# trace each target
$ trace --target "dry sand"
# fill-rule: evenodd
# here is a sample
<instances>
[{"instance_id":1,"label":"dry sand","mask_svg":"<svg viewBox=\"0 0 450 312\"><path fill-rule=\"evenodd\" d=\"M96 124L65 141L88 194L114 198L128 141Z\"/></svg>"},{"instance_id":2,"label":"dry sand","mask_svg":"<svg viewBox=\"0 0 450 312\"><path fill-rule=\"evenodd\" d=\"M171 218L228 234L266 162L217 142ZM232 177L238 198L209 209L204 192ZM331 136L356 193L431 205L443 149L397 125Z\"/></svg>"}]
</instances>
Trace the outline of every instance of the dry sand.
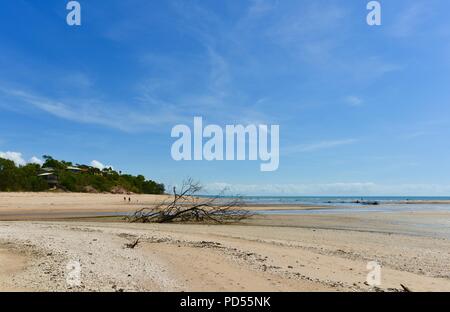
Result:
<instances>
[{"instance_id":1,"label":"dry sand","mask_svg":"<svg viewBox=\"0 0 450 312\"><path fill-rule=\"evenodd\" d=\"M0 193L0 220L43 219L54 219L72 217L80 217L98 215L105 213L111 213L132 212L142 207L146 207L167 199L169 196L161 195L129 195L107 194L66 193ZM130 197L131 202L127 201Z\"/></svg>"},{"instance_id":2,"label":"dry sand","mask_svg":"<svg viewBox=\"0 0 450 312\"><path fill-rule=\"evenodd\" d=\"M446 230L420 226L414 229L414 224L428 222L433 225L433 220L450 220L449 215L444 213L335 215L259 216L240 225L131 224L116 222L63 221L23 221L28 218L59 216L77 214L82 210L99 211L120 210L127 207L121 195L57 194L1 194L0 219L18 218L22 221L0 221L0 290L61 291L370 291L378 290L399 291L401 283L416 291L450 291L450 241ZM366 285L367 263L376 260L382 265L381 285L376 288ZM71 270L67 266L71 260L81 264L81 285L71 285L66 282ZM156 200L154 196L132 196L136 203L128 205L135 207ZM141 241L134 250L124 246L138 237Z\"/></svg>"},{"instance_id":3,"label":"dry sand","mask_svg":"<svg viewBox=\"0 0 450 312\"><path fill-rule=\"evenodd\" d=\"M17 286L14 280L16 275L24 270L26 266L27 261L27 257L17 252L5 247L0 245L0 290L5 291L22 291L27 289L22 286Z\"/></svg>"},{"instance_id":4,"label":"dry sand","mask_svg":"<svg viewBox=\"0 0 450 312\"><path fill-rule=\"evenodd\" d=\"M133 212L144 207L148 207L165 200L169 200L173 197L165 195L130 195L108 194L66 193L0 193L0 220L42 220L57 219L71 217L87 217ZM318 209L323 207L303 207L291 205L276 206L276 209ZM256 205L247 207L251 210L267 210L274 209L273 205ZM130 197L131 202L127 201Z\"/></svg>"}]
</instances>

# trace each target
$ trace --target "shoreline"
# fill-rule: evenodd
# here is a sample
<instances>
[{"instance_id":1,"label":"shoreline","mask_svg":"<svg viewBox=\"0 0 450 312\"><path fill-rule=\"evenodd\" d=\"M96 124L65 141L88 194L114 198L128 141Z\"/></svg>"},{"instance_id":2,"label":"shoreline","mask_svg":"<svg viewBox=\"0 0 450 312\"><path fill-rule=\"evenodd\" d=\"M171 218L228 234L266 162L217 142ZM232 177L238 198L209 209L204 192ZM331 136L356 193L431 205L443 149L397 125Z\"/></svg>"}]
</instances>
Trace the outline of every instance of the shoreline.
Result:
<instances>
[{"instance_id":1,"label":"shoreline","mask_svg":"<svg viewBox=\"0 0 450 312\"><path fill-rule=\"evenodd\" d=\"M32 220L56 220L78 218L87 218L124 215L145 207L150 207L164 200L171 200L172 195L139 195L72 193L60 193L48 192L32 193L28 192L18 193L6 193L0 192L0 220L9 221ZM263 212L302 211L320 211L320 212L345 210L357 212L362 211L372 212L371 210L383 208L385 205L329 205L301 204L282 203L278 204L258 203L244 203L243 209L255 212L259 211ZM394 204L389 203L389 207L411 207L420 211L425 205L431 205L431 207L437 207L440 205L448 205L450 209L450 201L417 201L404 203L400 201Z\"/></svg>"}]
</instances>

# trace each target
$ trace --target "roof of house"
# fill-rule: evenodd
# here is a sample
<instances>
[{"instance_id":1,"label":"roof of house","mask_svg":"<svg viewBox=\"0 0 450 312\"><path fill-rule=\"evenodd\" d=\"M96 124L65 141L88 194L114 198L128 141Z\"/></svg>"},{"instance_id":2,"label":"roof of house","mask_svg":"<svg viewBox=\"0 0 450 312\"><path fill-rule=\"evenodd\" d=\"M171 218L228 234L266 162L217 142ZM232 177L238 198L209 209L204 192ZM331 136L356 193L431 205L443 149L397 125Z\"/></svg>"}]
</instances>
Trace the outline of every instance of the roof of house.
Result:
<instances>
[{"instance_id":1,"label":"roof of house","mask_svg":"<svg viewBox=\"0 0 450 312\"><path fill-rule=\"evenodd\" d=\"M47 172L47 173L38 174L38 176L48 176L55 175L51 172Z\"/></svg>"},{"instance_id":2,"label":"roof of house","mask_svg":"<svg viewBox=\"0 0 450 312\"><path fill-rule=\"evenodd\" d=\"M65 169L70 170L75 170L80 171L83 169L76 167L70 166Z\"/></svg>"}]
</instances>

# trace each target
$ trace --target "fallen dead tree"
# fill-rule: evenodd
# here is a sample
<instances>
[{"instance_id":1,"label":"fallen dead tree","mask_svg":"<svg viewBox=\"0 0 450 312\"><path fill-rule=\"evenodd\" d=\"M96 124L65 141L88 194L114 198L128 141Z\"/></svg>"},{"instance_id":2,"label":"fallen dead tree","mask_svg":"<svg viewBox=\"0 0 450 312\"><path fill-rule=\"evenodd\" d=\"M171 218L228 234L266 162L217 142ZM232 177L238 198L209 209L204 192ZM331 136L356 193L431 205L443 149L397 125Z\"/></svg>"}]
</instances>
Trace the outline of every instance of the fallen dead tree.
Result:
<instances>
[{"instance_id":1,"label":"fallen dead tree","mask_svg":"<svg viewBox=\"0 0 450 312\"><path fill-rule=\"evenodd\" d=\"M206 222L217 223L236 222L252 217L252 213L242 208L244 204L242 198L238 197L226 198L223 196L225 190L218 195L213 197L202 197L197 195L202 189L200 183L190 178L183 182L179 193L174 186L172 200L166 200L150 208L143 208L136 211L131 215L126 217L126 221L134 223L159 223L182 222Z\"/></svg>"}]
</instances>

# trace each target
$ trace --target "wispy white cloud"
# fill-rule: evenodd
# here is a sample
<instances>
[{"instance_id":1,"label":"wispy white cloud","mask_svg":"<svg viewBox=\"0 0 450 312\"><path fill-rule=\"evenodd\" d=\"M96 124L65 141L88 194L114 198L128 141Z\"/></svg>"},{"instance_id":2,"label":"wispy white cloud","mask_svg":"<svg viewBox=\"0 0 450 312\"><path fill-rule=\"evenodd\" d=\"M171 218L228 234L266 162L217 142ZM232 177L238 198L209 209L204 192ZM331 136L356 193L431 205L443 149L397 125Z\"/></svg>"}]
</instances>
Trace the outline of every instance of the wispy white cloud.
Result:
<instances>
[{"instance_id":1,"label":"wispy white cloud","mask_svg":"<svg viewBox=\"0 0 450 312\"><path fill-rule=\"evenodd\" d=\"M293 61L302 63L318 72L323 71L337 76L344 75L346 80L350 79L358 83L377 79L387 74L400 70L404 67L377 54L367 54L361 57L357 57L346 48L354 43L354 38L348 35L350 31L348 21L354 18L350 9L346 6L329 3L320 6L321 1L287 2L280 1L276 6L268 4L266 9L261 3L254 4L257 8L261 7L262 12L270 9L270 13L262 24L258 19L244 18L240 20L238 30L243 33L252 29L251 36L255 33L259 36L263 35L262 39L269 43L280 46L287 57ZM235 37L241 37L242 33L234 33Z\"/></svg>"},{"instance_id":2,"label":"wispy white cloud","mask_svg":"<svg viewBox=\"0 0 450 312\"><path fill-rule=\"evenodd\" d=\"M197 2L179 1L174 1L170 3L174 11L179 17L178 22L179 22L178 26L183 33L186 33L203 45L206 46L211 46L216 42L218 37L226 40L224 31L225 27L223 19L213 11L208 9Z\"/></svg>"},{"instance_id":3,"label":"wispy white cloud","mask_svg":"<svg viewBox=\"0 0 450 312\"><path fill-rule=\"evenodd\" d=\"M251 18L256 18L261 17L267 14L273 10L277 5L278 1L268 0L252 0L248 9L248 17Z\"/></svg>"},{"instance_id":4,"label":"wispy white cloud","mask_svg":"<svg viewBox=\"0 0 450 312\"><path fill-rule=\"evenodd\" d=\"M314 1L306 3L303 3L286 9L281 16L270 25L268 33L273 39L280 42L302 44L305 40L309 40L315 37L328 37L334 29L344 21L348 13L343 7L331 4L324 7Z\"/></svg>"},{"instance_id":5,"label":"wispy white cloud","mask_svg":"<svg viewBox=\"0 0 450 312\"><path fill-rule=\"evenodd\" d=\"M408 37L412 35L416 35L418 30L420 30L420 26L429 18L431 13L430 8L429 1L424 2L420 2L408 3L408 7L400 11L395 19L393 24L390 30L392 35L398 37Z\"/></svg>"},{"instance_id":6,"label":"wispy white cloud","mask_svg":"<svg viewBox=\"0 0 450 312\"><path fill-rule=\"evenodd\" d=\"M429 135L433 134L434 133L430 131L414 131L416 132L411 132L403 135L399 138L406 139L413 139Z\"/></svg>"},{"instance_id":7,"label":"wispy white cloud","mask_svg":"<svg viewBox=\"0 0 450 312\"><path fill-rule=\"evenodd\" d=\"M116 105L109 105L99 100L87 99L78 99L62 100L46 97L30 92L17 89L7 89L0 86L0 93L2 93L11 99L29 105L33 108L37 109L57 117L80 123L95 124L130 132L142 130L148 130L149 128L179 121L181 117L164 107L159 107L158 110L144 109L137 111L129 107Z\"/></svg>"},{"instance_id":8,"label":"wispy white cloud","mask_svg":"<svg viewBox=\"0 0 450 312\"><path fill-rule=\"evenodd\" d=\"M93 83L90 77L86 74L82 72L73 72L69 73L63 78L65 82L66 83L73 88L87 88L92 87Z\"/></svg>"},{"instance_id":9,"label":"wispy white cloud","mask_svg":"<svg viewBox=\"0 0 450 312\"><path fill-rule=\"evenodd\" d=\"M355 143L359 141L356 139L343 139L341 140L321 141L319 142L307 144L303 144L289 147L285 149L285 153L287 154L307 152L313 152L322 150L326 149L330 149L340 147L346 145L350 145Z\"/></svg>"},{"instance_id":10,"label":"wispy white cloud","mask_svg":"<svg viewBox=\"0 0 450 312\"><path fill-rule=\"evenodd\" d=\"M228 64L224 57L215 51L211 48L209 48L208 51L210 63L210 83L213 89L212 90L217 96L222 97L226 96L226 90L231 80L229 71Z\"/></svg>"},{"instance_id":11,"label":"wispy white cloud","mask_svg":"<svg viewBox=\"0 0 450 312\"><path fill-rule=\"evenodd\" d=\"M357 107L363 105L363 101L364 102L360 97L354 95L350 95L346 97L345 96L344 101L350 106Z\"/></svg>"},{"instance_id":12,"label":"wispy white cloud","mask_svg":"<svg viewBox=\"0 0 450 312\"><path fill-rule=\"evenodd\" d=\"M380 78L388 74L392 74L405 69L404 65L393 62L387 61L380 57L376 56L369 56L364 58L351 60L349 59L342 59L336 60L337 66L353 78L353 80L358 82L365 81L372 81Z\"/></svg>"}]
</instances>

